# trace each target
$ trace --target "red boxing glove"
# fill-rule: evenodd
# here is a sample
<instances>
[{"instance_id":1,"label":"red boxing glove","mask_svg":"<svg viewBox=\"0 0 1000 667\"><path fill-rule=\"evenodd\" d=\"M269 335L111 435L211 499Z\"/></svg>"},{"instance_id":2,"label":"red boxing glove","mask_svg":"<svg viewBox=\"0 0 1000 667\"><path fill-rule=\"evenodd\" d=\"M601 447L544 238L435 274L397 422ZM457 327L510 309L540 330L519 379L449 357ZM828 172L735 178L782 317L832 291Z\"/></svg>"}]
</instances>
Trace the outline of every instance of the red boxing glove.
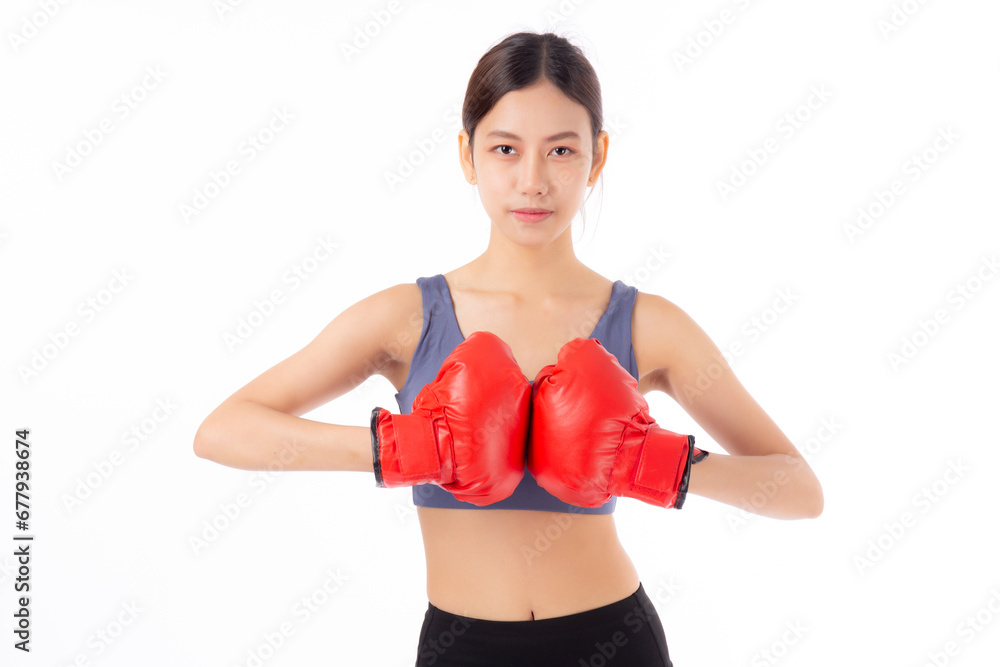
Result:
<instances>
[{"instance_id":1,"label":"red boxing glove","mask_svg":"<svg viewBox=\"0 0 1000 667\"><path fill-rule=\"evenodd\" d=\"M394 414L383 408L374 407L371 417L373 467L377 486L389 488L435 482L460 500L483 506L508 498L523 478L528 423L530 411L530 387L507 344L491 332L479 331L471 334L443 362L435 379L424 387L415 398L410 415Z\"/></svg>"},{"instance_id":2,"label":"red boxing glove","mask_svg":"<svg viewBox=\"0 0 1000 667\"><path fill-rule=\"evenodd\" d=\"M658 426L649 414L648 404L637 388L637 382L596 339L575 338L559 350L557 363L544 367L535 378L532 389L532 411L528 449L528 468L540 486L565 502L584 507L598 507L614 496L632 497L657 506L680 509L686 497L690 466L709 454L694 447L694 436L673 433Z\"/></svg>"}]
</instances>

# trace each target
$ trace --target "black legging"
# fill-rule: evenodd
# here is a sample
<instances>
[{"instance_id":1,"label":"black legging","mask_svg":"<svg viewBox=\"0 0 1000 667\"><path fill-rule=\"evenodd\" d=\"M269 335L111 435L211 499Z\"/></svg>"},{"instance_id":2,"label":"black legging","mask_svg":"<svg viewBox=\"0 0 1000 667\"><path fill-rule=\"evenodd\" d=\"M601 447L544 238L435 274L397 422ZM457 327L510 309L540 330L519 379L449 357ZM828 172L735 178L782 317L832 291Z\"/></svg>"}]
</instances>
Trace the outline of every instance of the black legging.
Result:
<instances>
[{"instance_id":1,"label":"black legging","mask_svg":"<svg viewBox=\"0 0 1000 667\"><path fill-rule=\"evenodd\" d=\"M605 606L566 616L526 621L492 621L456 615L442 610L429 603L419 637L417 667L673 667L667 650L665 634L657 612L640 583L639 588L629 597Z\"/></svg>"}]
</instances>

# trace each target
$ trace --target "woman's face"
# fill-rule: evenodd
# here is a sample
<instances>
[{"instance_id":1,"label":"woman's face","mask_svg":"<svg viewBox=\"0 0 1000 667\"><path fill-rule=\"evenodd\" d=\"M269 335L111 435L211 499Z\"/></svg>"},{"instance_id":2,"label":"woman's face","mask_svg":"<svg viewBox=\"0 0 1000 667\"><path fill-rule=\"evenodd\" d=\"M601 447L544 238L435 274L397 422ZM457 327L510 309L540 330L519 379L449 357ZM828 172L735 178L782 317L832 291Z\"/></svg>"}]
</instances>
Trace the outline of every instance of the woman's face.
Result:
<instances>
[{"instance_id":1,"label":"woman's face","mask_svg":"<svg viewBox=\"0 0 1000 667\"><path fill-rule=\"evenodd\" d=\"M596 180L606 157L607 133L602 130L597 142L598 155L594 154L589 115L583 106L567 97L546 79L537 84L505 94L477 126L471 159L466 130L460 131L460 155L467 178L475 179L484 208L495 226L508 239L520 245L537 247L550 243L569 227L582 204L589 179ZM537 221L523 220L514 211L526 208L545 209L553 213Z\"/></svg>"}]
</instances>

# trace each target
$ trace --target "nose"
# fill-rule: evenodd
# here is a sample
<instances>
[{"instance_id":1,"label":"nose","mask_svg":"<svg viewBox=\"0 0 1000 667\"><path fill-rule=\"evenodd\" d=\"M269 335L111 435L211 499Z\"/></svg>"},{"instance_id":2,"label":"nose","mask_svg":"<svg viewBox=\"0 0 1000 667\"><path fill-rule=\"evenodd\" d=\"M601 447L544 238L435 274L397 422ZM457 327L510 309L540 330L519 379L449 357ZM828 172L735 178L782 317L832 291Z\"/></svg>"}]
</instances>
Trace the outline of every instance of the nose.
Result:
<instances>
[{"instance_id":1,"label":"nose","mask_svg":"<svg viewBox=\"0 0 1000 667\"><path fill-rule=\"evenodd\" d=\"M529 195L541 195L546 193L548 189L548 175L545 157L535 152L528 152L521 162L521 168L519 176L519 188L522 194Z\"/></svg>"}]
</instances>

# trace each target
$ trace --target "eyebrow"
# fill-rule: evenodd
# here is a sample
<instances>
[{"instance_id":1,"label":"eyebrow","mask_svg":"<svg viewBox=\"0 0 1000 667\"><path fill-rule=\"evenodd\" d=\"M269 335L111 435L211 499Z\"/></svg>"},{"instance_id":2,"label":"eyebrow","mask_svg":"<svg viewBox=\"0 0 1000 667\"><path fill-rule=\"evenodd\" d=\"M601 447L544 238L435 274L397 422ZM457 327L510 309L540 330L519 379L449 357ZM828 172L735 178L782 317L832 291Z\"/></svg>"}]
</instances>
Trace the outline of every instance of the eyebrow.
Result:
<instances>
[{"instance_id":1,"label":"eyebrow","mask_svg":"<svg viewBox=\"0 0 1000 667\"><path fill-rule=\"evenodd\" d=\"M544 141L549 142L567 138L574 138L579 140L580 138L579 134L574 131L564 131L551 136L544 139ZM515 134L502 130L492 130L486 134L487 138L492 136L520 141L522 139Z\"/></svg>"}]
</instances>

